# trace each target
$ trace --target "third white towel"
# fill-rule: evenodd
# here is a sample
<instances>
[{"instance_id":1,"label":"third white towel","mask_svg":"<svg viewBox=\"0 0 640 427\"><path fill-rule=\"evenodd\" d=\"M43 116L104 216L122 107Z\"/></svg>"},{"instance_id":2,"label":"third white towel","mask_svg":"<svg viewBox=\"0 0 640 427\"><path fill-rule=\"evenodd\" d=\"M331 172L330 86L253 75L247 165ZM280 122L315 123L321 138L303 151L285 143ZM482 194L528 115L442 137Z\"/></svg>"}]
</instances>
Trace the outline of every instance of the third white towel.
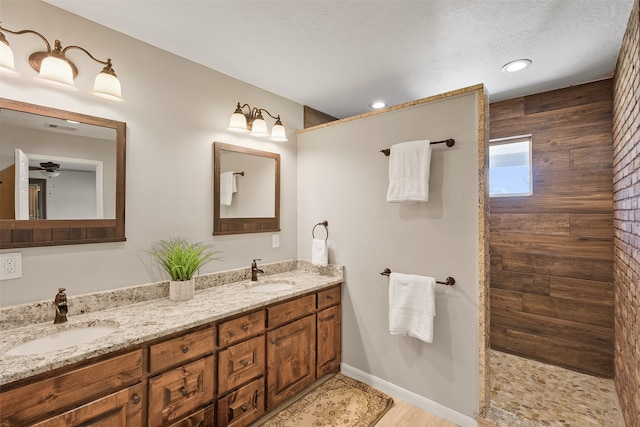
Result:
<instances>
[{"instance_id":1,"label":"third white towel","mask_svg":"<svg viewBox=\"0 0 640 427\"><path fill-rule=\"evenodd\" d=\"M325 240L319 239L313 239L312 246L312 264L320 266L328 266L328 248Z\"/></svg>"},{"instance_id":2,"label":"third white towel","mask_svg":"<svg viewBox=\"0 0 640 427\"><path fill-rule=\"evenodd\" d=\"M429 343L433 342L433 332L434 318L436 314L435 303L436 278L409 274L396 273L392 272L389 279L389 330L392 335L408 335Z\"/></svg>"}]
</instances>

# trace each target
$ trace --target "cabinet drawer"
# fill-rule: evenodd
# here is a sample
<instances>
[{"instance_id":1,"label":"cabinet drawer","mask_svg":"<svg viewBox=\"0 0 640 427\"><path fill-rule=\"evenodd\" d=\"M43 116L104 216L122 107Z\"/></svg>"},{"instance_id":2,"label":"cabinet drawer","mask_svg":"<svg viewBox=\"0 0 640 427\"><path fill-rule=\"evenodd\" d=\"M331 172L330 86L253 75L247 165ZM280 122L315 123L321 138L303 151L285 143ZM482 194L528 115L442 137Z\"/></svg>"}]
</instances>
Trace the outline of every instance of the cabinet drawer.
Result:
<instances>
[{"instance_id":1,"label":"cabinet drawer","mask_svg":"<svg viewBox=\"0 0 640 427\"><path fill-rule=\"evenodd\" d=\"M266 323L265 324L266 312L263 310L236 319L221 323L218 328L218 342L220 347L224 347L240 341L250 336L258 334L264 331Z\"/></svg>"},{"instance_id":2,"label":"cabinet drawer","mask_svg":"<svg viewBox=\"0 0 640 427\"><path fill-rule=\"evenodd\" d=\"M161 375L149 379L149 405L148 422L150 426L157 426L174 421L212 400L214 396L214 356L212 355L167 372Z\"/></svg>"},{"instance_id":3,"label":"cabinet drawer","mask_svg":"<svg viewBox=\"0 0 640 427\"><path fill-rule=\"evenodd\" d=\"M58 409L68 409L101 397L140 381L142 374L142 349L127 354L115 357L47 379L28 384L16 389L0 393L1 425L26 425L32 422L55 414Z\"/></svg>"},{"instance_id":4,"label":"cabinet drawer","mask_svg":"<svg viewBox=\"0 0 640 427\"><path fill-rule=\"evenodd\" d=\"M221 395L230 390L252 379L264 374L265 370L265 336L261 335L252 339L239 343L219 352L218 371L218 394Z\"/></svg>"},{"instance_id":5,"label":"cabinet drawer","mask_svg":"<svg viewBox=\"0 0 640 427\"><path fill-rule=\"evenodd\" d=\"M316 296L314 294L298 298L294 300L272 306L268 308L268 326L271 328L278 326L304 316L315 311L316 303Z\"/></svg>"},{"instance_id":6,"label":"cabinet drawer","mask_svg":"<svg viewBox=\"0 0 640 427\"><path fill-rule=\"evenodd\" d=\"M261 378L239 389L225 397L217 401L217 412L218 426L242 427L247 425L261 416L264 412L264 379Z\"/></svg>"},{"instance_id":7,"label":"cabinet drawer","mask_svg":"<svg viewBox=\"0 0 640 427\"><path fill-rule=\"evenodd\" d=\"M149 372L154 373L169 367L181 364L185 362L212 352L215 348L214 337L214 328L209 328L204 330L191 333L157 344L150 346L149 351Z\"/></svg>"},{"instance_id":8,"label":"cabinet drawer","mask_svg":"<svg viewBox=\"0 0 640 427\"><path fill-rule=\"evenodd\" d=\"M143 403L141 398L142 392L142 385L138 384L127 389L117 392L74 409L63 414L34 425L33 427L60 427L83 426L142 427L142 411Z\"/></svg>"},{"instance_id":9,"label":"cabinet drawer","mask_svg":"<svg viewBox=\"0 0 640 427\"><path fill-rule=\"evenodd\" d=\"M199 411L177 422L172 424L168 427L214 427L214 405L212 404Z\"/></svg>"},{"instance_id":10,"label":"cabinet drawer","mask_svg":"<svg viewBox=\"0 0 640 427\"><path fill-rule=\"evenodd\" d=\"M318 292L317 297L317 304L319 309L327 307L340 303L341 295L341 287L337 286L329 289Z\"/></svg>"}]
</instances>

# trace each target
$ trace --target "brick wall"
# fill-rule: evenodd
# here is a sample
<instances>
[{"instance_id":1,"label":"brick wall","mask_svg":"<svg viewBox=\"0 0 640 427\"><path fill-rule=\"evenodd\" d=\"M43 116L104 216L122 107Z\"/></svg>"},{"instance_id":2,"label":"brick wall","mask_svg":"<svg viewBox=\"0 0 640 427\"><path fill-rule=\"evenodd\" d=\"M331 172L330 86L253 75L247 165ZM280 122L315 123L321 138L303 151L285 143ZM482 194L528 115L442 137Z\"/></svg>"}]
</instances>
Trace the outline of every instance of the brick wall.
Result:
<instances>
[{"instance_id":1,"label":"brick wall","mask_svg":"<svg viewBox=\"0 0 640 427\"><path fill-rule=\"evenodd\" d=\"M614 238L615 246L614 269L615 297L615 380L620 402L627 427L640 427L640 164L640 1L636 0L631 15L620 52L614 78L613 142L614 146Z\"/></svg>"}]
</instances>

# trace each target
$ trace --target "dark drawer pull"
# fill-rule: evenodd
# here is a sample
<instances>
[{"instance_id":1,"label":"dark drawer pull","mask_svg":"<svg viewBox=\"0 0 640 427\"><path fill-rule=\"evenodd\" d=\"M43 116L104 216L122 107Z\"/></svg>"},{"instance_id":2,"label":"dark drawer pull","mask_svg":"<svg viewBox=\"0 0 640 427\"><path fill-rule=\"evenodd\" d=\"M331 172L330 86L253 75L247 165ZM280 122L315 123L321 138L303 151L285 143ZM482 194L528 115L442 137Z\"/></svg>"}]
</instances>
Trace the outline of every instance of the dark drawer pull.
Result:
<instances>
[{"instance_id":1,"label":"dark drawer pull","mask_svg":"<svg viewBox=\"0 0 640 427\"><path fill-rule=\"evenodd\" d=\"M134 394L132 398L132 402L135 404L139 404L141 401L141 397L139 395L135 394Z\"/></svg>"},{"instance_id":2,"label":"dark drawer pull","mask_svg":"<svg viewBox=\"0 0 640 427\"><path fill-rule=\"evenodd\" d=\"M331 300L332 298L333 300L333 296L331 295L327 295L326 298L327 299Z\"/></svg>"},{"instance_id":3,"label":"dark drawer pull","mask_svg":"<svg viewBox=\"0 0 640 427\"><path fill-rule=\"evenodd\" d=\"M189 350L188 346L184 345L183 345L181 351L182 349L182 352L186 354L186 352L187 354Z\"/></svg>"},{"instance_id":4,"label":"dark drawer pull","mask_svg":"<svg viewBox=\"0 0 640 427\"><path fill-rule=\"evenodd\" d=\"M242 405L244 406L241 406L241 410L244 412L248 411L246 410L248 409L246 405Z\"/></svg>"},{"instance_id":5,"label":"dark drawer pull","mask_svg":"<svg viewBox=\"0 0 640 427\"><path fill-rule=\"evenodd\" d=\"M247 324L243 324L242 326L242 330L246 332L249 330L249 325Z\"/></svg>"},{"instance_id":6,"label":"dark drawer pull","mask_svg":"<svg viewBox=\"0 0 640 427\"><path fill-rule=\"evenodd\" d=\"M243 360L239 363L241 363L243 367L247 367L249 364L249 362L245 360Z\"/></svg>"},{"instance_id":7,"label":"dark drawer pull","mask_svg":"<svg viewBox=\"0 0 640 427\"><path fill-rule=\"evenodd\" d=\"M180 391L183 396L187 396L188 394L188 389L184 386L182 387L181 387Z\"/></svg>"}]
</instances>

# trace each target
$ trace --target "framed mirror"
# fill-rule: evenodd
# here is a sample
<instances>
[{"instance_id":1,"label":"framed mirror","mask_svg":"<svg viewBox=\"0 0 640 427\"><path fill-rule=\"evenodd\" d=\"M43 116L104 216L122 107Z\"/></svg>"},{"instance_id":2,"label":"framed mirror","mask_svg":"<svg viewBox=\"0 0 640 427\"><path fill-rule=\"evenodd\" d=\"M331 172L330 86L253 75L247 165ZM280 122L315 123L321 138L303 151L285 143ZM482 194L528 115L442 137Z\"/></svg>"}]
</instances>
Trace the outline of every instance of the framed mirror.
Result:
<instances>
[{"instance_id":1,"label":"framed mirror","mask_svg":"<svg viewBox=\"0 0 640 427\"><path fill-rule=\"evenodd\" d=\"M213 143L214 169L214 195L213 200L214 206L213 235L239 234L269 232L280 232L280 154L268 152L217 142Z\"/></svg>"},{"instance_id":2,"label":"framed mirror","mask_svg":"<svg viewBox=\"0 0 640 427\"><path fill-rule=\"evenodd\" d=\"M125 241L125 174L126 124L122 122L0 98L0 126L2 130L2 142L0 149L0 249L11 248Z\"/></svg>"}]
</instances>

